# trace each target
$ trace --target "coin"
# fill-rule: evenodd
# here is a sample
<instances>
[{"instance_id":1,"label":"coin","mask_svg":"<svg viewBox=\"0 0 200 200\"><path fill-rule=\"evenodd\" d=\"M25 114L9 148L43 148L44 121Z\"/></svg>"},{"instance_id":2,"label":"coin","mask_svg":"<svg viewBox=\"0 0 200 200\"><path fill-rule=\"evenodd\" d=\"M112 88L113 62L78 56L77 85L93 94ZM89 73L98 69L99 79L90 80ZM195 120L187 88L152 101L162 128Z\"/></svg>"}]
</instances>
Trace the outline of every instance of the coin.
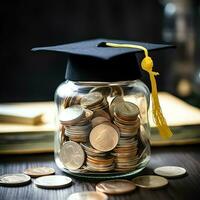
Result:
<instances>
[{"instance_id":1,"label":"coin","mask_svg":"<svg viewBox=\"0 0 200 200\"><path fill-rule=\"evenodd\" d=\"M119 138L119 134L118 134L117 130L108 124L103 124L105 123L101 124L92 129L92 130L89 137L90 142L93 147L98 150L101 151L105 152L110 151L115 148L118 143Z\"/></svg>"},{"instance_id":2,"label":"coin","mask_svg":"<svg viewBox=\"0 0 200 200\"><path fill-rule=\"evenodd\" d=\"M110 116L106 111L102 110L96 110L94 113L94 117L93 115L94 119L96 117L101 117L99 116L104 117L107 118L110 122L111 118Z\"/></svg>"},{"instance_id":3,"label":"coin","mask_svg":"<svg viewBox=\"0 0 200 200\"><path fill-rule=\"evenodd\" d=\"M82 106L86 107L95 105L102 101L103 99L103 95L101 93L97 92L94 92L87 94L81 98L80 102Z\"/></svg>"},{"instance_id":4,"label":"coin","mask_svg":"<svg viewBox=\"0 0 200 200\"><path fill-rule=\"evenodd\" d=\"M90 94L92 92L99 92L104 96L110 96L111 95L111 91L112 91L111 87L107 86L96 86L98 87L94 87L94 88L90 90Z\"/></svg>"},{"instance_id":5,"label":"coin","mask_svg":"<svg viewBox=\"0 0 200 200\"><path fill-rule=\"evenodd\" d=\"M123 102L116 104L114 111L114 112L118 115L123 119L128 120L128 119L132 120L136 118L139 113L139 109L138 106L130 102L124 101L126 102Z\"/></svg>"},{"instance_id":6,"label":"coin","mask_svg":"<svg viewBox=\"0 0 200 200\"><path fill-rule=\"evenodd\" d=\"M40 187L41 188L48 188L46 189L50 188L54 189L63 188L68 186L71 185L72 181L72 179L66 176L56 175L52 175L48 176L45 176L37 178L34 182L36 186Z\"/></svg>"},{"instance_id":7,"label":"coin","mask_svg":"<svg viewBox=\"0 0 200 200\"><path fill-rule=\"evenodd\" d=\"M186 169L182 168L183 167L173 166L162 166L164 167L159 167L155 169L154 168L154 173L161 176L172 178L178 177L184 175L186 173Z\"/></svg>"},{"instance_id":8,"label":"coin","mask_svg":"<svg viewBox=\"0 0 200 200\"><path fill-rule=\"evenodd\" d=\"M166 186L168 184L168 180L166 178L159 176L149 175L145 175L147 176L141 176L137 177L132 180L135 184L135 185L143 188L154 189L160 188Z\"/></svg>"},{"instance_id":9,"label":"coin","mask_svg":"<svg viewBox=\"0 0 200 200\"><path fill-rule=\"evenodd\" d=\"M108 198L109 197L105 194L100 192L88 191L90 192L80 192L72 194L66 199L68 200L107 200Z\"/></svg>"},{"instance_id":10,"label":"coin","mask_svg":"<svg viewBox=\"0 0 200 200\"><path fill-rule=\"evenodd\" d=\"M83 108L79 105L74 105L70 107L69 107L64 110L62 110L59 116L59 119L62 124L66 125L70 125L74 124L79 121L80 121L80 119L84 116L85 112Z\"/></svg>"},{"instance_id":11,"label":"coin","mask_svg":"<svg viewBox=\"0 0 200 200\"><path fill-rule=\"evenodd\" d=\"M31 177L27 175L23 174L3 174L5 175L1 175L0 178L0 185L5 186L19 186L24 185L30 182L31 181Z\"/></svg>"},{"instance_id":12,"label":"coin","mask_svg":"<svg viewBox=\"0 0 200 200\"><path fill-rule=\"evenodd\" d=\"M68 169L73 170L79 169L83 164L85 160L85 154L82 148L78 143L72 141L68 141L62 145L59 156L60 156L60 159L65 167Z\"/></svg>"},{"instance_id":13,"label":"coin","mask_svg":"<svg viewBox=\"0 0 200 200\"><path fill-rule=\"evenodd\" d=\"M96 126L105 122L109 122L109 120L107 118L103 117L95 117L94 119L93 117L91 124L92 122L92 127L96 127Z\"/></svg>"},{"instance_id":14,"label":"coin","mask_svg":"<svg viewBox=\"0 0 200 200\"><path fill-rule=\"evenodd\" d=\"M24 170L24 173L32 177L38 177L43 176L50 175L55 173L55 170L53 168L45 167L34 167L36 168L31 168Z\"/></svg>"},{"instance_id":15,"label":"coin","mask_svg":"<svg viewBox=\"0 0 200 200\"><path fill-rule=\"evenodd\" d=\"M96 185L96 189L97 191L109 194L122 194L130 192L136 189L136 188L135 184L131 181L123 179L115 179L117 180L113 180L103 181L101 182Z\"/></svg>"},{"instance_id":16,"label":"coin","mask_svg":"<svg viewBox=\"0 0 200 200\"><path fill-rule=\"evenodd\" d=\"M117 96L114 98L113 99L110 104L109 111L110 109L110 113L113 118L114 115L114 110L116 105L122 102L124 102L123 97L119 96Z\"/></svg>"}]
</instances>

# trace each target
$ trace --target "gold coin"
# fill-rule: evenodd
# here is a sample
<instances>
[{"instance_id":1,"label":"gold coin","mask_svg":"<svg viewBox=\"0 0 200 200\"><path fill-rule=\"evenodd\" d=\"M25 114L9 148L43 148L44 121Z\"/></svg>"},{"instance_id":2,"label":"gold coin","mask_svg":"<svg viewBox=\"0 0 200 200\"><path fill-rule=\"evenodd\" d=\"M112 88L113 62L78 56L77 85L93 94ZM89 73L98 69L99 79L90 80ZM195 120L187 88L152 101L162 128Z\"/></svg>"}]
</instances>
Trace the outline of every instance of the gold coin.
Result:
<instances>
[{"instance_id":1,"label":"gold coin","mask_svg":"<svg viewBox=\"0 0 200 200\"><path fill-rule=\"evenodd\" d=\"M33 168L29 168L25 170L24 169L24 173L32 177L37 177L51 175L55 173L55 170L53 168L45 167L37 167Z\"/></svg>"},{"instance_id":2,"label":"gold coin","mask_svg":"<svg viewBox=\"0 0 200 200\"><path fill-rule=\"evenodd\" d=\"M159 176L149 175L145 175L147 176L141 176L137 177L132 180L135 184L135 185L143 188L154 189L163 187L167 185L168 184L168 180L166 178Z\"/></svg>"},{"instance_id":3,"label":"gold coin","mask_svg":"<svg viewBox=\"0 0 200 200\"><path fill-rule=\"evenodd\" d=\"M136 189L136 188L135 184L131 181L123 179L118 179L114 180L110 180L101 182L96 185L96 189L97 191L109 194L122 194L130 192Z\"/></svg>"},{"instance_id":4,"label":"gold coin","mask_svg":"<svg viewBox=\"0 0 200 200\"><path fill-rule=\"evenodd\" d=\"M94 92L87 94L81 98L80 102L82 106L86 107L95 105L99 103L103 100L103 95L101 93L97 92Z\"/></svg>"},{"instance_id":5,"label":"gold coin","mask_svg":"<svg viewBox=\"0 0 200 200\"><path fill-rule=\"evenodd\" d=\"M109 120L107 118L103 117L96 117L94 118L93 118L91 122L92 124L92 126L93 128L100 124L104 123L105 122L109 122Z\"/></svg>"},{"instance_id":6,"label":"gold coin","mask_svg":"<svg viewBox=\"0 0 200 200\"><path fill-rule=\"evenodd\" d=\"M66 199L68 200L107 200L108 198L108 196L103 193L99 192L90 191L86 192L80 192L72 194Z\"/></svg>"},{"instance_id":7,"label":"gold coin","mask_svg":"<svg viewBox=\"0 0 200 200\"><path fill-rule=\"evenodd\" d=\"M61 161L63 164L67 169L75 170L80 168L83 164L85 160L85 154L82 148L78 143L72 141L68 141L62 145L61 148L59 156Z\"/></svg>"},{"instance_id":8,"label":"gold coin","mask_svg":"<svg viewBox=\"0 0 200 200\"><path fill-rule=\"evenodd\" d=\"M119 135L116 129L109 125L104 123L105 124L101 124L92 129L92 130L89 137L90 142L93 147L98 150L101 151L105 152L110 151L115 148L118 143L119 139Z\"/></svg>"},{"instance_id":9,"label":"gold coin","mask_svg":"<svg viewBox=\"0 0 200 200\"><path fill-rule=\"evenodd\" d=\"M135 119L138 115L139 114L139 110L138 106L133 103L125 101L125 102L118 103L115 107L114 111L116 114L116 115L121 117L122 119L127 120L131 120Z\"/></svg>"},{"instance_id":10,"label":"gold coin","mask_svg":"<svg viewBox=\"0 0 200 200\"><path fill-rule=\"evenodd\" d=\"M76 123L76 122L80 121L80 120L84 115L85 113L83 108L79 105L76 105L69 107L64 110L62 110L59 116L59 121L60 119L61 124L67 125L71 125Z\"/></svg>"}]
</instances>

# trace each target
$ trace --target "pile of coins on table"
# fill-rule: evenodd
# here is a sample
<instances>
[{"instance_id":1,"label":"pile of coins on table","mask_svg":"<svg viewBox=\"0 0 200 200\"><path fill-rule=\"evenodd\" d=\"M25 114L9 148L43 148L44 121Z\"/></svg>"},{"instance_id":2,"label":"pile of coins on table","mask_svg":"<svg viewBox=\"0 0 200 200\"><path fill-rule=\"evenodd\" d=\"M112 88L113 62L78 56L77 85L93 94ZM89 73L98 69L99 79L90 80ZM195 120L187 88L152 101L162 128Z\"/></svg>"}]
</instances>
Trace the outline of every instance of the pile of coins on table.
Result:
<instances>
[{"instance_id":1,"label":"pile of coins on table","mask_svg":"<svg viewBox=\"0 0 200 200\"><path fill-rule=\"evenodd\" d=\"M93 200L97 199L98 200L107 200L108 198L107 194L112 195L124 194L127 193L132 192L138 187L148 189L157 189L162 188L168 185L168 178L175 178L180 177L186 174L186 169L178 166L162 166L154 169L154 173L158 175L145 175L136 177L131 180L121 179L110 180L102 181L96 184L95 191L90 191L80 192L74 193L68 196L67 200L80 200L84 199ZM55 175L55 169L48 167L43 166L39 167L34 167L26 169L22 173L12 174L5 174L0 176L0 186L12 187L23 186L31 183L32 180L37 187L47 189L54 189L65 188L73 185L71 178L63 175Z\"/></svg>"},{"instance_id":2,"label":"pile of coins on table","mask_svg":"<svg viewBox=\"0 0 200 200\"><path fill-rule=\"evenodd\" d=\"M61 149L60 147L59 157L64 167L73 172L84 172L88 171L93 172L108 172L112 171L123 172L127 172L133 170L137 167L139 158L138 152L138 140L140 132L140 127L139 108L134 103L126 101L120 96L113 97L112 101L109 103L106 96L99 92L95 91L82 96L66 97L63 108L61 109L59 117L60 123L60 141Z\"/></svg>"}]
</instances>

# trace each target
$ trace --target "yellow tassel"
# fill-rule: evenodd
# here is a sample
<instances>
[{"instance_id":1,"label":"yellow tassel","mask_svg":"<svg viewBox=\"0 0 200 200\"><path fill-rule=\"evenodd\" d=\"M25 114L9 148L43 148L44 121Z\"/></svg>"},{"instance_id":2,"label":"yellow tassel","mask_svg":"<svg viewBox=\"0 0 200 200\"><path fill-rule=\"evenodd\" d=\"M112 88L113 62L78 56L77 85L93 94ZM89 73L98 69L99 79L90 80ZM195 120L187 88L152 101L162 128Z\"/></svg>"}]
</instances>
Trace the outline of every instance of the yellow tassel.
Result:
<instances>
[{"instance_id":1,"label":"yellow tassel","mask_svg":"<svg viewBox=\"0 0 200 200\"><path fill-rule=\"evenodd\" d=\"M141 64L142 69L148 72L150 77L152 92L152 99L153 117L154 121L156 124L160 134L165 140L173 135L169 127L168 126L166 121L162 113L162 109L161 109L158 97L157 86L155 76L160 74L157 72L152 71L153 69L153 60L148 55L148 50L144 47L139 45L125 44L107 43L106 44L107 46L119 48L134 48L139 49L144 51L145 56L142 61Z\"/></svg>"}]
</instances>

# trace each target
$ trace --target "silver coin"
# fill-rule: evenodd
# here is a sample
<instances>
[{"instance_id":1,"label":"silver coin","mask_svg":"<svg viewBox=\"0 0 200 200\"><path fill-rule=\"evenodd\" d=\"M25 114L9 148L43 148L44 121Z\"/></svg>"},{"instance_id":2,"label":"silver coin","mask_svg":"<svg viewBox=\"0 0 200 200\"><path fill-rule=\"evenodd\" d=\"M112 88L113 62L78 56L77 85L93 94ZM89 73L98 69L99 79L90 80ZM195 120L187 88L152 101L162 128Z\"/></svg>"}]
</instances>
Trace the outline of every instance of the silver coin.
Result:
<instances>
[{"instance_id":1,"label":"silver coin","mask_svg":"<svg viewBox=\"0 0 200 200\"><path fill-rule=\"evenodd\" d=\"M51 175L49 176L45 176L37 178L34 182L37 187L50 189L50 188L54 189L63 188L68 186L71 185L72 181L72 179L66 176L58 175Z\"/></svg>"},{"instance_id":2,"label":"silver coin","mask_svg":"<svg viewBox=\"0 0 200 200\"><path fill-rule=\"evenodd\" d=\"M17 186L24 185L30 182L31 181L31 177L27 175L23 174L6 174L1 176L0 177L0 185L7 186Z\"/></svg>"},{"instance_id":3,"label":"silver coin","mask_svg":"<svg viewBox=\"0 0 200 200\"><path fill-rule=\"evenodd\" d=\"M183 167L173 166L161 166L163 167L159 167L155 169L154 168L154 173L161 176L172 178L178 177L184 175L186 173L186 169L182 168Z\"/></svg>"},{"instance_id":4,"label":"silver coin","mask_svg":"<svg viewBox=\"0 0 200 200\"><path fill-rule=\"evenodd\" d=\"M107 200L108 198L109 197L105 194L100 192L90 191L88 192L80 192L72 194L66 199L69 200Z\"/></svg>"},{"instance_id":5,"label":"silver coin","mask_svg":"<svg viewBox=\"0 0 200 200\"><path fill-rule=\"evenodd\" d=\"M82 148L78 143L72 141L68 141L62 145L59 156L60 156L60 160L61 160L63 164L67 169L74 170L81 168L85 160L85 153Z\"/></svg>"},{"instance_id":6,"label":"silver coin","mask_svg":"<svg viewBox=\"0 0 200 200\"><path fill-rule=\"evenodd\" d=\"M66 125L70 124L71 125L76 123L84 116L85 112L83 108L79 105L75 105L70 107L69 107L66 109L61 111L60 116L59 114L59 119L62 124L66 124Z\"/></svg>"}]
</instances>

